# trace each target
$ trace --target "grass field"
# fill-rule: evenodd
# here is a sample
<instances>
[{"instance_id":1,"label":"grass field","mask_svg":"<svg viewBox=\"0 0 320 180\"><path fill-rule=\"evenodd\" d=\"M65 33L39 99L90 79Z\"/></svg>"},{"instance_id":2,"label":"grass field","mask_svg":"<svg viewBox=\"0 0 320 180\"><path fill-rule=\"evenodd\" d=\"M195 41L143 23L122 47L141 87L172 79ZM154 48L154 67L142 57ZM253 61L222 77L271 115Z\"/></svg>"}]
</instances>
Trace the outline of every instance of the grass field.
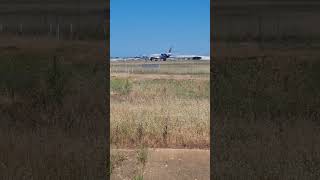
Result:
<instances>
[{"instance_id":1,"label":"grass field","mask_svg":"<svg viewBox=\"0 0 320 180\"><path fill-rule=\"evenodd\" d=\"M110 84L111 98L110 102L111 132L111 165L112 179L123 179L123 177L138 179L169 178L173 179L182 178L179 174L183 168L183 174L188 173L190 175L185 175L184 179L194 177L200 179L205 179L209 178L209 160L208 151L201 151L196 155L191 149L209 149L210 141L210 86L209 75L210 65L209 61L180 61L156 62L130 61L128 62L111 62L111 79ZM185 149L179 158L173 159L173 155L182 151L177 149ZM183 164L193 164L201 170L197 171ZM149 148L167 148L164 150L155 152ZM197 158L186 158L187 154L197 156ZM163 167L166 163L169 169L156 170ZM132 152L127 150L131 149L136 149ZM166 161L170 161L169 166ZM136 162L134 166L132 162Z\"/></svg>"},{"instance_id":2,"label":"grass field","mask_svg":"<svg viewBox=\"0 0 320 180\"><path fill-rule=\"evenodd\" d=\"M14 38L10 39L3 37L0 49L0 120L0 169L0 175L1 179L80 179L98 179L106 176L105 134L106 130L105 115L106 102L102 97L106 97L105 88L106 79L105 60L103 54L98 52L104 48L103 42L95 41L90 42L76 41L56 41L51 39Z\"/></svg>"},{"instance_id":3,"label":"grass field","mask_svg":"<svg viewBox=\"0 0 320 180\"><path fill-rule=\"evenodd\" d=\"M287 48L278 54L270 50L265 57L254 57L238 56L217 58L214 62L214 76L211 90L209 84L209 62L172 62L167 62L160 65L160 69L141 71L140 61L129 65L119 63L111 64L111 133L111 148L136 149L136 160L142 168L148 163L146 147L175 148L194 148L209 149L210 109L215 113L212 118L214 139L211 143L214 154L212 163L216 179L231 179L237 177L247 177L251 179L318 179L320 159L319 123L320 113L320 73L319 53L313 49L291 49ZM104 153L106 116L105 111L106 79L105 58L103 54L104 42L90 42L76 41L68 42L43 39L2 39L0 59L0 120L0 174L2 179L98 179L104 176L106 165ZM111 161L114 165L123 160L122 156L112 155ZM213 108L209 106L210 99L209 90L213 91ZM141 178L139 172L131 177Z\"/></svg>"},{"instance_id":4,"label":"grass field","mask_svg":"<svg viewBox=\"0 0 320 180\"><path fill-rule=\"evenodd\" d=\"M319 152L320 148L319 143L320 98L319 73L320 64L318 52L308 48L296 50L289 48L280 53L269 51L270 56L253 58L235 56L216 59L213 71L213 113L212 122L214 122L213 131L214 139L211 150L217 156L213 156L212 174L215 179L233 179L237 177L245 177L249 179L316 179L320 177L319 165L320 159Z\"/></svg>"},{"instance_id":5,"label":"grass field","mask_svg":"<svg viewBox=\"0 0 320 180\"><path fill-rule=\"evenodd\" d=\"M118 148L129 147L136 147L142 144L148 147L194 148L209 148L209 142L210 116L209 105L210 99L209 62L182 62L160 62L160 68L155 72L146 72L142 73L143 67L139 66L145 62L132 62L126 63L112 62L111 69L111 144ZM126 73L126 68L131 70Z\"/></svg>"},{"instance_id":6,"label":"grass field","mask_svg":"<svg viewBox=\"0 0 320 180\"><path fill-rule=\"evenodd\" d=\"M209 65L209 61L170 61L169 59L169 61L157 63L158 62L142 61L130 61L112 62L111 65L111 73L123 73L144 74L170 74L193 75L201 75L208 76L209 71L210 67Z\"/></svg>"}]
</instances>

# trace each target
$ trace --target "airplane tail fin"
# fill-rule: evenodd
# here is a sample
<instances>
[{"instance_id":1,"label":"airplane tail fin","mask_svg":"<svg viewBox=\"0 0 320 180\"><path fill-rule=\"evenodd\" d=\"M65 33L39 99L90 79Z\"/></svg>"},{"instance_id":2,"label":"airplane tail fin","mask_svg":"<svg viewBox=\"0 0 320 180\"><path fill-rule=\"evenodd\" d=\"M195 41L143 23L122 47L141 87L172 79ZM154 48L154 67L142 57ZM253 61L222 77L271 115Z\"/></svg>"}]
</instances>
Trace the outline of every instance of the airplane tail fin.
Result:
<instances>
[{"instance_id":1,"label":"airplane tail fin","mask_svg":"<svg viewBox=\"0 0 320 180\"><path fill-rule=\"evenodd\" d=\"M172 47L171 46L168 52L169 53L173 52L172 51Z\"/></svg>"}]
</instances>

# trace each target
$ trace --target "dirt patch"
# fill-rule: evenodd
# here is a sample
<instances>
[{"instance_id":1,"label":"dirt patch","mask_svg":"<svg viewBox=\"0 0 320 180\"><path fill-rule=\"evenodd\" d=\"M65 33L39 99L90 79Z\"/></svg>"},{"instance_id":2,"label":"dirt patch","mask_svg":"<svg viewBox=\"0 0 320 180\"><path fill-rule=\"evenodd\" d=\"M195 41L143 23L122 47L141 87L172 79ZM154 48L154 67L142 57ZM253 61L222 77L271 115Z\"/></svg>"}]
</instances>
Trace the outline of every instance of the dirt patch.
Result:
<instances>
[{"instance_id":1,"label":"dirt patch","mask_svg":"<svg viewBox=\"0 0 320 180\"><path fill-rule=\"evenodd\" d=\"M146 165L143 171L143 179L146 180L152 179L153 180L161 179L174 180L205 180L210 179L210 150L186 149L148 149L148 155ZM111 180L129 180L137 177L136 173L139 172L139 166L137 166L138 162L137 157L137 150L119 149L116 150L111 150L111 154L120 154L125 157L126 157L124 161L113 169L111 176Z\"/></svg>"}]
</instances>

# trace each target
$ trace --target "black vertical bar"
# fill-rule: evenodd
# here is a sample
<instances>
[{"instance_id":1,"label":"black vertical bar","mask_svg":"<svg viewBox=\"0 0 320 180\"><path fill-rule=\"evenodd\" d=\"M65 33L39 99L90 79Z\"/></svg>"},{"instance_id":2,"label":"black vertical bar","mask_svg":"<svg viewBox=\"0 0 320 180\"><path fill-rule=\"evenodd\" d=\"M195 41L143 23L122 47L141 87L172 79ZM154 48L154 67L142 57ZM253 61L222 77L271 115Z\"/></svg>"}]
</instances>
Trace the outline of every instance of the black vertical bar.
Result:
<instances>
[{"instance_id":1,"label":"black vertical bar","mask_svg":"<svg viewBox=\"0 0 320 180\"><path fill-rule=\"evenodd\" d=\"M106 13L105 22L106 22L105 29L105 36L106 42L105 40L106 49L105 47L106 61L106 80L107 78L106 85L106 102L107 106L106 117L106 131L107 135L106 148L107 172L107 179L110 179L110 0L107 0L106 9L105 15Z\"/></svg>"},{"instance_id":2,"label":"black vertical bar","mask_svg":"<svg viewBox=\"0 0 320 180\"><path fill-rule=\"evenodd\" d=\"M210 179L213 179L214 175L216 174L215 169L216 156L215 153L215 140L214 142L215 137L214 124L214 119L213 106L214 102L213 101L214 94L213 88L214 90L214 67L215 69L214 63L215 59L214 54L214 49L213 51L214 45L215 34L214 27L214 8L213 3L214 5L214 0L210 0Z\"/></svg>"}]
</instances>

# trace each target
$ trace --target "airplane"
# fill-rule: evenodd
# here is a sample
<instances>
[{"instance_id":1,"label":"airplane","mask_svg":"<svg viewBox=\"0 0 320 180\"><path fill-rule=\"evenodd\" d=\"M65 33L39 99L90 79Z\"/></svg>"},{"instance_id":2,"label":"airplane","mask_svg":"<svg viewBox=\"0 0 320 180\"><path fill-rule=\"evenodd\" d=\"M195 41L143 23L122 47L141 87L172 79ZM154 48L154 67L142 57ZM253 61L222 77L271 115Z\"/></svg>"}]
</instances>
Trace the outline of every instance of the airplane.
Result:
<instances>
[{"instance_id":1,"label":"airplane","mask_svg":"<svg viewBox=\"0 0 320 180\"><path fill-rule=\"evenodd\" d=\"M154 54L150 55L150 56L149 60L151 61L156 60L154 61L161 60L166 61L168 57L169 58L172 54L171 53L172 49L171 47L168 51L168 53Z\"/></svg>"}]
</instances>

